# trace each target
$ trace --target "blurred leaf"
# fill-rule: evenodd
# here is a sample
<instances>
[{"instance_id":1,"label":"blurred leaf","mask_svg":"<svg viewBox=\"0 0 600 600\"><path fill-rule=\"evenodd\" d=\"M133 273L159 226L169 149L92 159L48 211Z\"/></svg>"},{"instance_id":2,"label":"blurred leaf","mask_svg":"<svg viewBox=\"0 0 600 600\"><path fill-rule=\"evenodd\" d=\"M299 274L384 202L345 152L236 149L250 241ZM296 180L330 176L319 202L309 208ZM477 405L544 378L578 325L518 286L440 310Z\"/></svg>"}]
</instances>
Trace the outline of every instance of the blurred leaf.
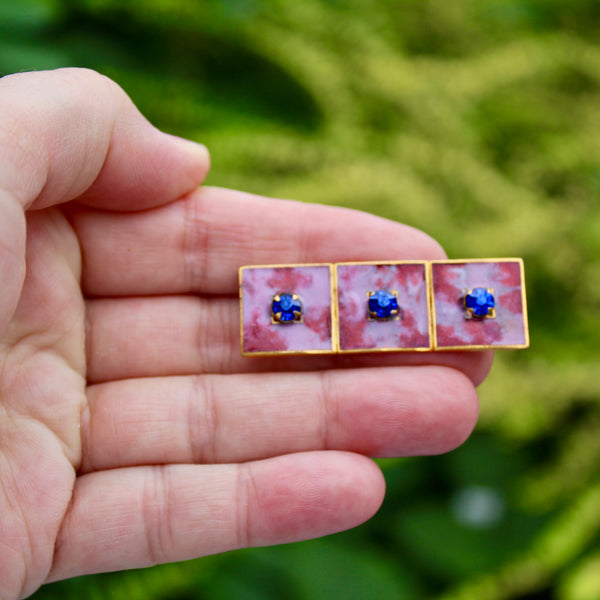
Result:
<instances>
[{"instance_id":1,"label":"blurred leaf","mask_svg":"<svg viewBox=\"0 0 600 600\"><path fill-rule=\"evenodd\" d=\"M466 577L497 568L522 548L535 533L540 526L535 520L513 511L507 511L504 516L495 526L484 529L467 526L458 522L452 514L449 502L442 505L428 502L401 511L394 525L395 534L403 547L417 559L422 569L431 575L450 582L456 582Z\"/></svg>"},{"instance_id":2,"label":"blurred leaf","mask_svg":"<svg viewBox=\"0 0 600 600\"><path fill-rule=\"evenodd\" d=\"M41 28L50 24L57 18L58 10L57 2L53 0L4 0L0 5L0 32L6 35L24 34L26 32L38 32Z\"/></svg>"},{"instance_id":3,"label":"blurred leaf","mask_svg":"<svg viewBox=\"0 0 600 600\"><path fill-rule=\"evenodd\" d=\"M600 551L586 556L569 571L563 576L559 586L558 600L597 600L600 596Z\"/></svg>"},{"instance_id":4,"label":"blurred leaf","mask_svg":"<svg viewBox=\"0 0 600 600\"><path fill-rule=\"evenodd\" d=\"M293 567L295 588L298 592L298 598L304 600L322 600L334 598L344 598L344 600L379 600L383 597L390 600L420 597L419 590L415 579L402 564L395 563L382 555L357 545L350 547L343 547L332 542L318 541L291 547L285 552Z\"/></svg>"}]
</instances>

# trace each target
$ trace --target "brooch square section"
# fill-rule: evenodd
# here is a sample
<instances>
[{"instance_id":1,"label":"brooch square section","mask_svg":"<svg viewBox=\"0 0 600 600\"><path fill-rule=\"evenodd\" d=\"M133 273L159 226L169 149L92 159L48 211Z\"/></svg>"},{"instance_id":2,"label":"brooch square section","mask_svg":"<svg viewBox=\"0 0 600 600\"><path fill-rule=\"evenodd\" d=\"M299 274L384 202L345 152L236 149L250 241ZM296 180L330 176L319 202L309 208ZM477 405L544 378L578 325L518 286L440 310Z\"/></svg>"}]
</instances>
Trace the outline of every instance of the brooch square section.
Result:
<instances>
[{"instance_id":1,"label":"brooch square section","mask_svg":"<svg viewBox=\"0 0 600 600\"><path fill-rule=\"evenodd\" d=\"M433 261L431 267L434 349L439 350L471 350L508 348L513 349L529 347L523 261L516 259L484 259Z\"/></svg>"},{"instance_id":2,"label":"brooch square section","mask_svg":"<svg viewBox=\"0 0 600 600\"><path fill-rule=\"evenodd\" d=\"M336 263L337 312L338 318L338 347L340 352L426 351L432 348L428 302L428 275L425 261Z\"/></svg>"},{"instance_id":3,"label":"brooch square section","mask_svg":"<svg viewBox=\"0 0 600 600\"><path fill-rule=\"evenodd\" d=\"M333 311L333 266L328 264L295 264L291 265L265 265L242 267L239 272L241 339L242 354L246 356L263 355L326 353L334 352L334 333L335 321Z\"/></svg>"}]
</instances>

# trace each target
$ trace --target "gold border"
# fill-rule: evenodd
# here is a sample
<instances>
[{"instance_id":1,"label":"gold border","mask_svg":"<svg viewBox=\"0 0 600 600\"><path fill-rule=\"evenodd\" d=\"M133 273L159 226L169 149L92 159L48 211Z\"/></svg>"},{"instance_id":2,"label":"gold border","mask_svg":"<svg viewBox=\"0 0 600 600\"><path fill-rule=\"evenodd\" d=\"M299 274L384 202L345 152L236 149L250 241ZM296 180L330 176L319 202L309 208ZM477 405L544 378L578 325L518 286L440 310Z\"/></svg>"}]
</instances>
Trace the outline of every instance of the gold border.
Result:
<instances>
[{"instance_id":1,"label":"gold border","mask_svg":"<svg viewBox=\"0 0 600 600\"><path fill-rule=\"evenodd\" d=\"M339 266L356 265L387 265L410 264L426 264L432 261L422 260L413 260L395 261L389 260L391 261L347 261L332 263L335 267Z\"/></svg>"},{"instance_id":2,"label":"gold border","mask_svg":"<svg viewBox=\"0 0 600 600\"><path fill-rule=\"evenodd\" d=\"M426 264L427 278L427 294L428 316L429 327L430 345L430 351L435 351L437 342L436 329L435 308L433 294L433 281L432 262L428 260Z\"/></svg>"},{"instance_id":3,"label":"gold border","mask_svg":"<svg viewBox=\"0 0 600 600\"><path fill-rule=\"evenodd\" d=\"M524 263L522 258L483 258L479 259L457 259L437 260L429 261L429 267L431 272L430 285L429 291L431 300L431 320L433 327L433 346L432 351L438 352L457 351L470 351L491 350L514 349L524 349L529 348L530 343L529 334L526 297L524 267ZM506 262L517 262L519 265L523 323L525 344L489 345L471 345L447 346L439 347L437 341L437 328L435 302L433 284L433 264L440 264L483 263L503 263Z\"/></svg>"},{"instance_id":4,"label":"gold border","mask_svg":"<svg viewBox=\"0 0 600 600\"><path fill-rule=\"evenodd\" d=\"M336 346L338 325L336 312L334 308L336 293L335 283L333 275L334 271L334 263L293 263L291 264L277 264L249 265L241 266L238 271L239 300L240 322L240 343L241 355L245 357L264 356L293 356L316 355L328 355L337 353L337 348ZM329 267L330 293L331 323L331 350L325 350L321 349L300 351L296 350L268 351L248 352L244 351L243 291L242 287L243 279L243 271L251 269L280 268L299 268L301 267Z\"/></svg>"},{"instance_id":5,"label":"gold border","mask_svg":"<svg viewBox=\"0 0 600 600\"><path fill-rule=\"evenodd\" d=\"M431 314L429 304L429 290L430 286L428 265L429 261L417 260L409 260L405 261L349 261L333 263L337 291L338 275L337 266L362 265L385 265L383 266L412 264L423 265L424 269L426 293L426 297L428 312L428 323L429 345L425 347L407 348L390 347L382 348L352 349L342 350L340 346L339 331L339 324L338 322L337 353L342 354L388 353L417 352L421 353L433 351L433 342L431 326ZM336 312L339 318L339 298L336 292L335 300Z\"/></svg>"},{"instance_id":6,"label":"gold border","mask_svg":"<svg viewBox=\"0 0 600 600\"><path fill-rule=\"evenodd\" d=\"M330 271L331 293L331 299L330 303L331 307L331 327L332 343L333 353L340 354L339 339L339 313L337 299L338 295L337 278L335 263L329 263Z\"/></svg>"}]
</instances>

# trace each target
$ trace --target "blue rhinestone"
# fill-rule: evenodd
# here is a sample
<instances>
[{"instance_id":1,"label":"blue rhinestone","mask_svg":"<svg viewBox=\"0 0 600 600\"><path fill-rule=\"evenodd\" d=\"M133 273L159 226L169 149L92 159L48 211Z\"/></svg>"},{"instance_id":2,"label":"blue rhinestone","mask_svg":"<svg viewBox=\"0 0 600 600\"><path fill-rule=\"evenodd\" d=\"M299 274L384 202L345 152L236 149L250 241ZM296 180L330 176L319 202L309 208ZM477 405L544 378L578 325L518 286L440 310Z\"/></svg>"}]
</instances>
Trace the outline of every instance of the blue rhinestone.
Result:
<instances>
[{"instance_id":1,"label":"blue rhinestone","mask_svg":"<svg viewBox=\"0 0 600 600\"><path fill-rule=\"evenodd\" d=\"M302 315L302 304L300 300L291 293L280 293L273 298L271 308L272 314L275 320L282 323L289 323L300 320Z\"/></svg>"},{"instance_id":2,"label":"blue rhinestone","mask_svg":"<svg viewBox=\"0 0 600 600\"><path fill-rule=\"evenodd\" d=\"M368 308L370 317L373 318L384 320L392 318L396 316L399 309L396 295L388 291L383 290L379 290L370 294L368 300Z\"/></svg>"},{"instance_id":3,"label":"blue rhinestone","mask_svg":"<svg viewBox=\"0 0 600 600\"><path fill-rule=\"evenodd\" d=\"M292 295L290 294L281 294L279 303L280 307L283 311L290 311L294 305L294 300Z\"/></svg>"},{"instance_id":4,"label":"blue rhinestone","mask_svg":"<svg viewBox=\"0 0 600 600\"><path fill-rule=\"evenodd\" d=\"M495 306L495 300L493 294L485 288L473 288L465 295L465 308L471 309L473 317L485 317L491 314Z\"/></svg>"}]
</instances>

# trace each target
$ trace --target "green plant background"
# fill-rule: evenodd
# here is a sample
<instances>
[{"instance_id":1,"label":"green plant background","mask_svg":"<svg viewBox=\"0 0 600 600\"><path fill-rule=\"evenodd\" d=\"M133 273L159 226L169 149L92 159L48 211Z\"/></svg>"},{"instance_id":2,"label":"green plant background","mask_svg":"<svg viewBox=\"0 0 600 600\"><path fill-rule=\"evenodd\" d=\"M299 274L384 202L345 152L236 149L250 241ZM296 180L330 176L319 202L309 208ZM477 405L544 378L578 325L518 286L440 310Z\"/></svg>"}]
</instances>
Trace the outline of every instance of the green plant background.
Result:
<instances>
[{"instance_id":1,"label":"green plant background","mask_svg":"<svg viewBox=\"0 0 600 600\"><path fill-rule=\"evenodd\" d=\"M481 387L481 420L472 438L461 448L445 456L380 461L389 485L385 502L377 517L353 531L312 542L238 552L145 570L86 577L45 586L34 599L248 599L330 600L409 599L463 600L524 599L599 600L600 596L600 379L593 366L598 364L600 289L600 2L594 0L11 0L2 0L0 7L0 73L73 65L92 67L115 79L156 126L207 143L213 155L209 183L275 196L358 208L419 227L440 240L451 257L523 256L526 266L532 347L529 351L499 353L490 379Z\"/></svg>"}]
</instances>

